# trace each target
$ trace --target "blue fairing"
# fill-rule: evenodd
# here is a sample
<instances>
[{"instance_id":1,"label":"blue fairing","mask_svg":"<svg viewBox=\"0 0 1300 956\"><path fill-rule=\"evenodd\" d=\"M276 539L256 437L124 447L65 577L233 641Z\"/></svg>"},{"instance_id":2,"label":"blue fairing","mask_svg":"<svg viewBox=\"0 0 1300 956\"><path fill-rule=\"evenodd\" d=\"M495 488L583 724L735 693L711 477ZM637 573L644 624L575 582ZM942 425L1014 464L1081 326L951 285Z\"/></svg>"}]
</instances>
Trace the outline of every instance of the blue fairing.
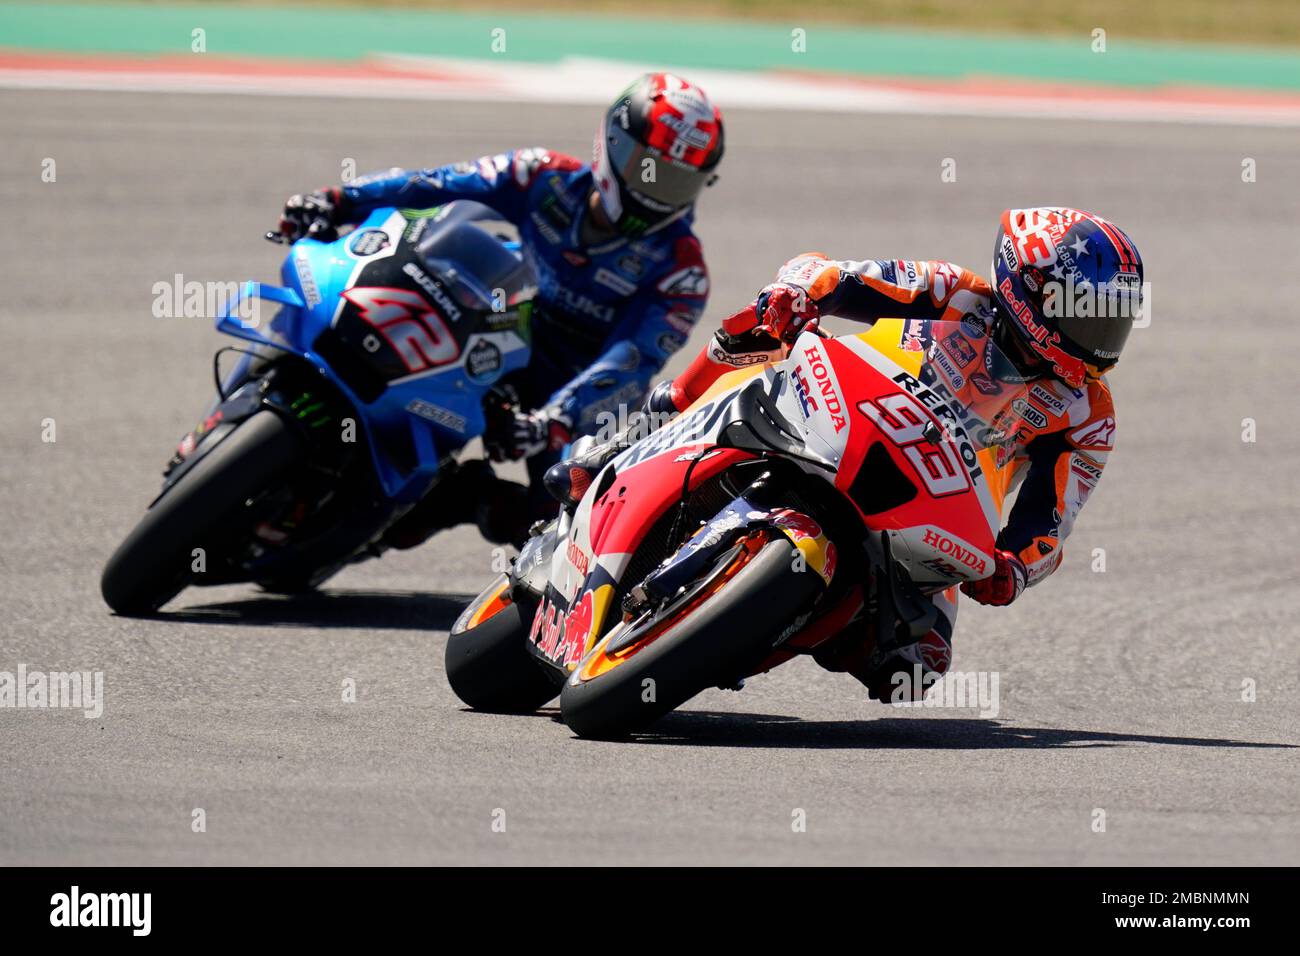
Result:
<instances>
[{"instance_id":1,"label":"blue fairing","mask_svg":"<svg viewBox=\"0 0 1300 956\"><path fill-rule=\"evenodd\" d=\"M493 235L480 206L459 202L431 212L377 208L351 232L330 244L305 238L294 244L281 269L283 287L248 282L217 316L219 331L266 347L294 353L319 370L355 408L359 418L357 436L367 443L381 486L388 497L403 504L416 501L427 491L442 462L484 431L483 396L500 378L528 364L530 355L527 269L509 270L521 263L516 244ZM368 348L385 349L415 370L390 376L380 390L359 388L319 353L322 332L334 329L347 312L353 328L360 328ZM371 284L361 272L386 259L392 267L438 281ZM396 463L385 447L394 436L409 439L415 462ZM255 298L276 307L270 322L261 321ZM419 307L393 306L384 296L419 302Z\"/></svg>"}]
</instances>

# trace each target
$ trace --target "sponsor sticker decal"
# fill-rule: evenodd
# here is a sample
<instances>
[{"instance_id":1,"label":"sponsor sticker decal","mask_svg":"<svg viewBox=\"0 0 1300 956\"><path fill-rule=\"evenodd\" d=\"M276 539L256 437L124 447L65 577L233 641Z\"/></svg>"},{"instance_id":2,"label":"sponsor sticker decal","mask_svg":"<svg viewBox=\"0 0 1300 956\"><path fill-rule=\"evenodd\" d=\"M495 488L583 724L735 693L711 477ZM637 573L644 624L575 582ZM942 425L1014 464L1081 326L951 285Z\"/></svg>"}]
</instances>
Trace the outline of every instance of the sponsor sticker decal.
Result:
<instances>
[{"instance_id":1,"label":"sponsor sticker decal","mask_svg":"<svg viewBox=\"0 0 1300 956\"><path fill-rule=\"evenodd\" d=\"M470 349L465 359L465 368L467 376L478 383L484 383L492 381L498 376L502 367L502 353L498 347L487 341L481 340Z\"/></svg>"},{"instance_id":2,"label":"sponsor sticker decal","mask_svg":"<svg viewBox=\"0 0 1300 956\"><path fill-rule=\"evenodd\" d=\"M387 233L378 229L367 229L359 231L350 241L348 248L353 255L362 258L374 255L388 247L390 243Z\"/></svg>"},{"instance_id":3,"label":"sponsor sticker decal","mask_svg":"<svg viewBox=\"0 0 1300 956\"><path fill-rule=\"evenodd\" d=\"M462 416L441 406L435 405L422 399L417 398L411 400L406 407L407 411L434 423L463 434L467 431L467 420Z\"/></svg>"}]
</instances>

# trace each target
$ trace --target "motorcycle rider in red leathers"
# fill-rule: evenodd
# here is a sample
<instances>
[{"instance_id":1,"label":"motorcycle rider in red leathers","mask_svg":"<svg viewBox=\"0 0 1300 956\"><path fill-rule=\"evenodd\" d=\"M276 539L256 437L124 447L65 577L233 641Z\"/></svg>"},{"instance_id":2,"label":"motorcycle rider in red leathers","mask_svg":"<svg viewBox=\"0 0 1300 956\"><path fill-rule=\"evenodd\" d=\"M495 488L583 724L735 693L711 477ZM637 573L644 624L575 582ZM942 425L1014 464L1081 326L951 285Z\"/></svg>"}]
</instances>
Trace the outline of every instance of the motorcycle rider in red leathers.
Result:
<instances>
[{"instance_id":1,"label":"motorcycle rider in red leathers","mask_svg":"<svg viewBox=\"0 0 1300 956\"><path fill-rule=\"evenodd\" d=\"M684 410L723 373L764 361L780 361L797 335L828 314L869 323L881 318L963 321L986 330L1011 365L990 370L999 380L1025 384L1028 400L1014 444L1001 450L990 484L999 498L1018 486L1019 496L997 540L996 569L990 577L961 585L961 592L986 605L1007 605L1060 566L1063 542L1099 479L1114 442L1114 407L1104 373L1115 364L1140 307L1143 268L1138 252L1126 234L1105 219L1072 209L1043 207L1003 212L994 252L992 288L980 275L947 262L892 260L835 261L819 253L805 253L787 262L750 305L730 317L683 374L656 387L647 400L647 412L660 416ZM958 590L955 586L932 596L940 613L935 627L916 643L882 655L860 631L843 633L822 647L815 657L827 669L849 672L867 686L870 697L883 701L916 699L949 668ZM589 471L617 450L607 446L556 466L551 484L560 497L573 466ZM1066 291L1110 296L1110 308L1072 309ZM914 668L921 667L921 687L914 687Z\"/></svg>"}]
</instances>

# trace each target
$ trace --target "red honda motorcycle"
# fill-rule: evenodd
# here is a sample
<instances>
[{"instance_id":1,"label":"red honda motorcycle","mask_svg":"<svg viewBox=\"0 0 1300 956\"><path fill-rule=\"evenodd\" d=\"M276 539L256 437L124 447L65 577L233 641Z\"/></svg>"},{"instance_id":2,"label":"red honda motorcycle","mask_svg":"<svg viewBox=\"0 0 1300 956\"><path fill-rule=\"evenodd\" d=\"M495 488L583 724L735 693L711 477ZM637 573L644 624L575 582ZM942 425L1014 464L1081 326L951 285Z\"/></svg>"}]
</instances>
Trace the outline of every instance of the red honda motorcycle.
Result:
<instances>
[{"instance_id":1,"label":"red honda motorcycle","mask_svg":"<svg viewBox=\"0 0 1300 956\"><path fill-rule=\"evenodd\" d=\"M835 337L805 331L781 362L726 374L677 419L611 458L595 476L582 498L527 543L511 568L470 603L453 628L446 650L446 669L453 691L472 708L500 712L532 711L559 695L563 719L580 737L613 738L638 730L711 686L733 687L800 654L809 654L850 626L885 651L923 638L938 614L929 595L992 574L1003 490L996 481L997 455L1015 438L1025 387L999 375L1012 367L974 315L960 322L883 320L863 334Z\"/></svg>"}]
</instances>

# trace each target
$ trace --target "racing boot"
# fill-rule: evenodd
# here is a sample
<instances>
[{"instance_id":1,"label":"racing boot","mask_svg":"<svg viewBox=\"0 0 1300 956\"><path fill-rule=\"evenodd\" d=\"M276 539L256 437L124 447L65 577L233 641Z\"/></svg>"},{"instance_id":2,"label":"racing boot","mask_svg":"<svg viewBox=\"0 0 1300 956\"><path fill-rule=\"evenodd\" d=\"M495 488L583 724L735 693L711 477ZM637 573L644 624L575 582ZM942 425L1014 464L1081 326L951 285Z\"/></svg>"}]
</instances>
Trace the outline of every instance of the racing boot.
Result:
<instances>
[{"instance_id":1,"label":"racing boot","mask_svg":"<svg viewBox=\"0 0 1300 956\"><path fill-rule=\"evenodd\" d=\"M461 524L475 521L484 491L502 480L497 478L490 464L483 460L470 460L463 462L448 461L437 482L424 497L385 532L381 540L381 546L404 550L416 547L438 532Z\"/></svg>"},{"instance_id":2,"label":"racing boot","mask_svg":"<svg viewBox=\"0 0 1300 956\"><path fill-rule=\"evenodd\" d=\"M490 481L483 484L478 491L472 517L483 537L492 544L508 544L520 549L528 539L531 526L542 516L527 485L493 476Z\"/></svg>"},{"instance_id":3,"label":"racing boot","mask_svg":"<svg viewBox=\"0 0 1300 956\"><path fill-rule=\"evenodd\" d=\"M813 658L821 667L834 672L848 672L867 688L869 698L883 703L922 701L928 689L948 671L952 658L952 637L955 622L957 596L955 587L931 596L939 611L934 627L916 642L885 652L877 650L871 629L860 621L814 651Z\"/></svg>"}]
</instances>

